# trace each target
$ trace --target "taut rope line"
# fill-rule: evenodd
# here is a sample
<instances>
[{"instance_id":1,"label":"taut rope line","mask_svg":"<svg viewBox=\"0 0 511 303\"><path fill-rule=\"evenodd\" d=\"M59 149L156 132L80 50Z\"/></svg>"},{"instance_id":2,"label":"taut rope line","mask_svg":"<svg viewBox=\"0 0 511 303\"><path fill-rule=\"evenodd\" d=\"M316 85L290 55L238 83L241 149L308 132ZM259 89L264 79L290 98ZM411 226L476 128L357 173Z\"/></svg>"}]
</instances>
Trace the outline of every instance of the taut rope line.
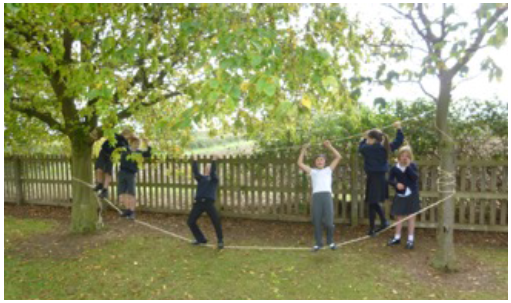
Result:
<instances>
[{"instance_id":1,"label":"taut rope line","mask_svg":"<svg viewBox=\"0 0 511 303\"><path fill-rule=\"evenodd\" d=\"M310 250L310 247L291 247L269 246L238 246L234 245L230 246L229 245L224 247L226 249L251 250L288 250L286 251L295 250L295 251L302 250ZM455 190L447 196L431 204L417 212L395 222L388 227L378 233L379 234L384 232L407 220L412 217L424 212L442 203L455 195ZM191 239L153 225L149 223L136 219L135 218L134 222L151 229L155 230L183 241L190 242ZM372 238L367 235L361 237L345 241L337 244L337 247L340 247L366 240ZM105 198L104 200L121 215L122 211L111 201ZM92 189L95 187L93 185L77 178L72 178L76 181ZM440 189L441 183L441 178L437 179L437 184ZM215 245L208 244L203 246L212 247Z\"/></svg>"}]
</instances>

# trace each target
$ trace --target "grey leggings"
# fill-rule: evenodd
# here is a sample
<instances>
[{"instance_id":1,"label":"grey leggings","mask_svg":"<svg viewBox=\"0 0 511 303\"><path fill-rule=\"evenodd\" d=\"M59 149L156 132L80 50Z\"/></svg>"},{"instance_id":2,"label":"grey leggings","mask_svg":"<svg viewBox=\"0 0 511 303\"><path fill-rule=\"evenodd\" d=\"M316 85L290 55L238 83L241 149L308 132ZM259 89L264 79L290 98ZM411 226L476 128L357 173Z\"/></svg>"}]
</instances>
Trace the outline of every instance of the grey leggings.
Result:
<instances>
[{"instance_id":1,"label":"grey leggings","mask_svg":"<svg viewBox=\"0 0 511 303\"><path fill-rule=\"evenodd\" d=\"M334 223L333 225L334 216L332 194L329 192L319 192L313 194L312 199L312 221L314 228L314 234L316 245L322 247L322 233L323 225L325 225L327 234L327 245L333 243Z\"/></svg>"}]
</instances>

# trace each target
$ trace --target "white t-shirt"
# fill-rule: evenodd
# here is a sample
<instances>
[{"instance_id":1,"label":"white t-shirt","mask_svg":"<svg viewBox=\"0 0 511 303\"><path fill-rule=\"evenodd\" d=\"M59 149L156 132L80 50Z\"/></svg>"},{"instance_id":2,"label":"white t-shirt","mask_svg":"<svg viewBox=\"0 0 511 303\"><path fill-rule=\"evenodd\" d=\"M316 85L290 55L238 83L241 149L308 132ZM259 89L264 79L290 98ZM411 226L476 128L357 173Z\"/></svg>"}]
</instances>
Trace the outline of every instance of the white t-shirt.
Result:
<instances>
[{"instance_id":1,"label":"white t-shirt","mask_svg":"<svg viewBox=\"0 0 511 303\"><path fill-rule=\"evenodd\" d=\"M330 167L327 167L323 169L311 169L310 176L311 176L313 193L324 192L332 192L332 171Z\"/></svg>"}]
</instances>

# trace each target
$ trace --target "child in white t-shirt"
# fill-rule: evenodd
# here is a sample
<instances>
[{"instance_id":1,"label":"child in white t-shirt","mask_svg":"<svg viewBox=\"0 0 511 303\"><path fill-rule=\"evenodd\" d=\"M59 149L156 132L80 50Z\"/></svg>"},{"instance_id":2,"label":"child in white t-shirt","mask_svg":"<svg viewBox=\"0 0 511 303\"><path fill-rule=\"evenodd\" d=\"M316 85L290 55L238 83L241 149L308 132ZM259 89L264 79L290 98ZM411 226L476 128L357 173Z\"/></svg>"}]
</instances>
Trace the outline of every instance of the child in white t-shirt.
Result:
<instances>
[{"instance_id":1,"label":"child in white t-shirt","mask_svg":"<svg viewBox=\"0 0 511 303\"><path fill-rule=\"evenodd\" d=\"M300 168L311 176L313 194L312 199L312 222L314 226L315 245L312 250L314 252L318 251L322 246L322 229L324 224L327 231L327 243L332 250L336 250L336 246L333 241L334 225L333 203L332 196L332 173L342 158L337 150L333 147L329 141L325 141L324 146L330 150L334 154L334 158L329 166L326 166L326 155L318 155L315 160L315 164L316 168L311 168L303 163L303 159L308 145L303 146L297 163Z\"/></svg>"}]
</instances>

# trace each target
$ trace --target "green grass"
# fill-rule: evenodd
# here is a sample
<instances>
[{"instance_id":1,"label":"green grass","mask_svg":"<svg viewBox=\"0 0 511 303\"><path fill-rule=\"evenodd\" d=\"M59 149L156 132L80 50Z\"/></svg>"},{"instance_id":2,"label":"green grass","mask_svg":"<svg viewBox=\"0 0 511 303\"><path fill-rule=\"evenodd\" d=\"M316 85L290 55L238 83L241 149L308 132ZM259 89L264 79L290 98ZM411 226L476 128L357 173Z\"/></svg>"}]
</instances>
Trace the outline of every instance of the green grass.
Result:
<instances>
[{"instance_id":1,"label":"green grass","mask_svg":"<svg viewBox=\"0 0 511 303\"><path fill-rule=\"evenodd\" d=\"M55 223L51 221L45 220L24 219L20 219L11 217L4 217L4 244L6 248L10 247L13 241L28 237L40 233L45 233L51 231L55 227Z\"/></svg>"},{"instance_id":2,"label":"green grass","mask_svg":"<svg viewBox=\"0 0 511 303\"><path fill-rule=\"evenodd\" d=\"M97 248L87 250L82 254L73 258L62 259L42 258L23 258L12 253L4 254L4 299L365 299L431 299L434 293L436 299L472 299L507 298L507 249L478 249L469 251L483 262L488 261L490 266L504 266L501 292L490 291L461 292L447 285L438 286L432 289L431 285L410 276L404 267L394 267L382 262L385 256L356 246L351 246L340 252L322 251L316 254L305 252L227 250L220 252L206 248L191 247L187 244L168 237L133 235L121 241L115 241ZM46 221L7 219L5 221L5 234L29 241L34 232L51 228Z\"/></svg>"}]
</instances>

